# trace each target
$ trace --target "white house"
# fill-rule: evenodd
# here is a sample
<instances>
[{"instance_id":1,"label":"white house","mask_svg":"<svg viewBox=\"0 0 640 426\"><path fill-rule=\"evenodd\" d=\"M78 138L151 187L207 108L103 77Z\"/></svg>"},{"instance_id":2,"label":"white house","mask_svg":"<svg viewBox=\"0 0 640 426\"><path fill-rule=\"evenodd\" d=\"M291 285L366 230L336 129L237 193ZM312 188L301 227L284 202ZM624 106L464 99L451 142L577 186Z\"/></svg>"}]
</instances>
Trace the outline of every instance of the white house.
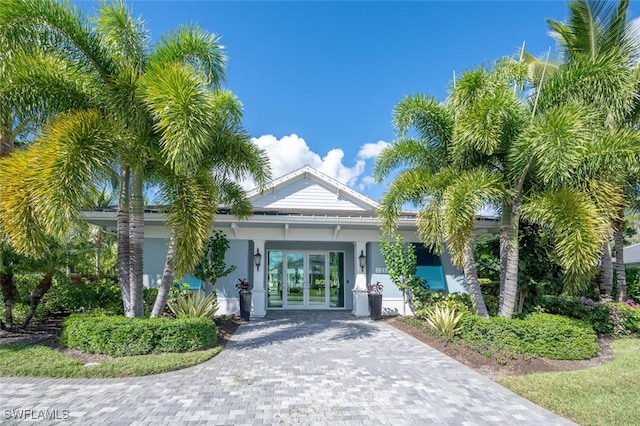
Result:
<instances>
[{"instance_id":1,"label":"white house","mask_svg":"<svg viewBox=\"0 0 640 426\"><path fill-rule=\"evenodd\" d=\"M626 266L631 267L640 267L640 244L633 244L624 248L624 262Z\"/></svg>"},{"instance_id":2,"label":"white house","mask_svg":"<svg viewBox=\"0 0 640 426\"><path fill-rule=\"evenodd\" d=\"M402 294L388 277L384 260L379 249L380 232L376 215L378 204L374 201L309 166L305 166L273 181L267 192L261 193L255 191L248 193L255 210L249 219L240 220L223 209L216 215L214 228L223 232L230 241L230 247L225 258L227 265L237 266L233 273L218 280L216 288L221 313L239 312L239 299L235 285L239 278L247 278L252 285L252 316L266 316L270 310L297 309L351 310L355 316L368 316L366 283L379 281L384 285L383 308L386 312L403 313ZM429 287L449 292L464 291L462 273L451 264L449 255L436 256L417 242L415 212L402 212L399 221L399 232L407 242L416 243L419 276L426 277ZM144 275L145 286L156 286L162 275L169 234L164 222L164 214L148 210L145 214ZM115 230L115 213L106 211L88 213L89 222ZM476 233L494 232L497 226L496 220L480 219L476 226ZM193 282L193 277L184 277L188 281Z\"/></svg>"}]
</instances>

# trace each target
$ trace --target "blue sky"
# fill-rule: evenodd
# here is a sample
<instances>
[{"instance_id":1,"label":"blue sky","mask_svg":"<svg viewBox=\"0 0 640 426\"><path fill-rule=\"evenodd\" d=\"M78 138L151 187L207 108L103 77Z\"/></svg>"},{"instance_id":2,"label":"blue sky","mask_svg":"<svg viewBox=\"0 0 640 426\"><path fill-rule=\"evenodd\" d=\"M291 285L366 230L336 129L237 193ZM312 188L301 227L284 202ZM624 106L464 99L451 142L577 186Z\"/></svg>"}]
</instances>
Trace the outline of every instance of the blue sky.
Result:
<instances>
[{"instance_id":1,"label":"blue sky","mask_svg":"<svg viewBox=\"0 0 640 426\"><path fill-rule=\"evenodd\" d=\"M267 150L272 160L274 178L308 164L379 201L384 188L371 183L371 169L380 148L394 139L390 116L394 105L408 94L425 93L443 100L454 75L514 53L525 41L527 50L535 54L545 54L550 47L556 53L555 41L547 34L546 18L564 20L567 13L567 2L562 1L336 2L295 2L133 1L133 13L143 19L155 39L181 24L194 23L219 35L228 55L227 85L245 105L245 124L255 143ZM640 9L632 3L629 17L636 18Z\"/></svg>"}]
</instances>

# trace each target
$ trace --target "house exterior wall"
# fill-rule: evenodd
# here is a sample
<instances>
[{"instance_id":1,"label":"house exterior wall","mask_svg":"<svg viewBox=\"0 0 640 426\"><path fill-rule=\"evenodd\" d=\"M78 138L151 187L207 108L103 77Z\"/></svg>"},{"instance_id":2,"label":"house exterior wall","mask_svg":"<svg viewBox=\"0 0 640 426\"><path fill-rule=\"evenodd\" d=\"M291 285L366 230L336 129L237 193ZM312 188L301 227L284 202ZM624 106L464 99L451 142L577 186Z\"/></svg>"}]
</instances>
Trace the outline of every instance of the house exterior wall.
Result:
<instances>
[{"instance_id":1,"label":"house exterior wall","mask_svg":"<svg viewBox=\"0 0 640 426\"><path fill-rule=\"evenodd\" d=\"M408 304L403 306L404 301L402 292L392 280L386 270L387 266L381 251L379 242L371 242L367 244L367 283L379 281L383 286L383 313L388 315L409 314L414 314ZM462 287L463 279L462 273L451 263L450 255L446 252L439 257L445 278L446 286L445 293L462 292L467 293L466 289Z\"/></svg>"},{"instance_id":2,"label":"house exterior wall","mask_svg":"<svg viewBox=\"0 0 640 426\"><path fill-rule=\"evenodd\" d=\"M143 283L146 288L157 288L161 281L168 247L168 238L144 238L143 269Z\"/></svg>"},{"instance_id":3,"label":"house exterior wall","mask_svg":"<svg viewBox=\"0 0 640 426\"><path fill-rule=\"evenodd\" d=\"M242 220L222 210L215 216L215 229L223 232L231 244L225 256L225 264L237 267L231 274L218 280L216 287L221 314L239 312L239 297L235 286L239 278L246 278L252 285L252 316L265 316L269 304L270 290L266 270L268 250L299 251L307 253L337 251L344 252L344 308L359 316L368 316L366 283L378 280L384 284L383 300L386 313L410 313L403 304L402 293L389 279L379 245L380 232L375 213L379 207L378 203L310 167L306 166L272 182L271 189L265 193L255 190L248 193L251 204L257 209L255 215ZM157 287L162 277L169 237L165 213L159 211L145 215L144 272L144 286ZM423 251L421 255L428 259L420 272L434 283L440 283L443 274L447 292L465 291L461 274L451 263L447 252L441 257L442 273L434 267L438 262ZM415 216L408 214L400 218L397 230L407 243L417 243ZM116 215L113 210L87 214L88 220L95 224L116 231ZM479 231L486 232L495 228L494 221L482 220L476 224ZM361 271L358 257L362 251L367 256L366 269ZM258 250L262 255L262 265L258 270L254 264L254 255ZM291 303L297 307L310 306L307 298L301 306ZM189 280L196 288L199 284L198 280ZM321 308L323 304L315 303L314 308ZM212 289L205 285L205 293ZM307 288L305 298L310 294Z\"/></svg>"},{"instance_id":4,"label":"house exterior wall","mask_svg":"<svg viewBox=\"0 0 640 426\"><path fill-rule=\"evenodd\" d=\"M353 291L356 276L360 272L354 241L327 241L329 230L298 229L290 235L306 236L309 240L293 240L273 239L265 241L261 269L257 272L253 260L255 249L253 240L241 239L234 239L233 234L227 230L230 246L225 255L225 262L227 266L235 265L236 269L226 277L221 277L215 285L221 314L239 312L239 302L236 284L239 278L245 278L254 283L256 274L263 274L262 282L266 281L265 268L268 250L333 251L341 251L345 253L345 310L352 310L354 301ZM366 243L365 253L367 257L365 272L367 283L379 281L383 284L383 309L386 314L413 314L409 306L403 306L402 293L392 281L386 271L386 265L380 249L377 233L352 231L341 234L343 238L355 238ZM144 243L144 286L149 287L157 287L161 281L169 238L157 237L147 237ZM440 257L448 292L467 292L462 274L451 262L450 255L446 252ZM283 238L280 231L255 229L252 233L262 237ZM154 231L155 236L163 233Z\"/></svg>"}]
</instances>

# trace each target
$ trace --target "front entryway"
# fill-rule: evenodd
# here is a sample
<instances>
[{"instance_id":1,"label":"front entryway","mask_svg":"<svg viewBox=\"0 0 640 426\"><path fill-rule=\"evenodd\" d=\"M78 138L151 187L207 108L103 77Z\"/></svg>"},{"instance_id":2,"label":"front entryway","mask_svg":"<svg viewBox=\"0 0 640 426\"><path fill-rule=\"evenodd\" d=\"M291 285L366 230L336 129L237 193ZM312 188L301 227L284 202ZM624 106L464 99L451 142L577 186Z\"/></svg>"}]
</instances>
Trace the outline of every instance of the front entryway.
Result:
<instances>
[{"instance_id":1,"label":"front entryway","mask_svg":"<svg viewBox=\"0 0 640 426\"><path fill-rule=\"evenodd\" d=\"M268 253L267 283L268 287L268 308L305 309L317 309L344 308L344 261L345 257L344 252L332 251L293 251L271 250Z\"/></svg>"}]
</instances>

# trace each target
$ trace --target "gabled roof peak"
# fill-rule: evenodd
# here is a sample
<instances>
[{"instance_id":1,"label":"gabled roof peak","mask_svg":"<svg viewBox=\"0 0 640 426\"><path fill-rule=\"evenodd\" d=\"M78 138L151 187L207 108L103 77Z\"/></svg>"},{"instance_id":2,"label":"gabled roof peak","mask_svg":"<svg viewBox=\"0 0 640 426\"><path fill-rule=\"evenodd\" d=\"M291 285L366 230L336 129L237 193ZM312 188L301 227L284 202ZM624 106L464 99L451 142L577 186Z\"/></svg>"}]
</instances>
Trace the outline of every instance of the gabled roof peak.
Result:
<instances>
[{"instance_id":1,"label":"gabled roof peak","mask_svg":"<svg viewBox=\"0 0 640 426\"><path fill-rule=\"evenodd\" d=\"M271 192L275 194L279 189L301 179L311 178L322 183L328 187L332 187L337 195L347 197L356 201L364 208L372 210L377 210L379 206L377 202L370 198L350 188L341 182L306 164L300 168L273 180L267 185L265 191L261 192L255 189L248 193L249 200L253 201Z\"/></svg>"}]
</instances>

